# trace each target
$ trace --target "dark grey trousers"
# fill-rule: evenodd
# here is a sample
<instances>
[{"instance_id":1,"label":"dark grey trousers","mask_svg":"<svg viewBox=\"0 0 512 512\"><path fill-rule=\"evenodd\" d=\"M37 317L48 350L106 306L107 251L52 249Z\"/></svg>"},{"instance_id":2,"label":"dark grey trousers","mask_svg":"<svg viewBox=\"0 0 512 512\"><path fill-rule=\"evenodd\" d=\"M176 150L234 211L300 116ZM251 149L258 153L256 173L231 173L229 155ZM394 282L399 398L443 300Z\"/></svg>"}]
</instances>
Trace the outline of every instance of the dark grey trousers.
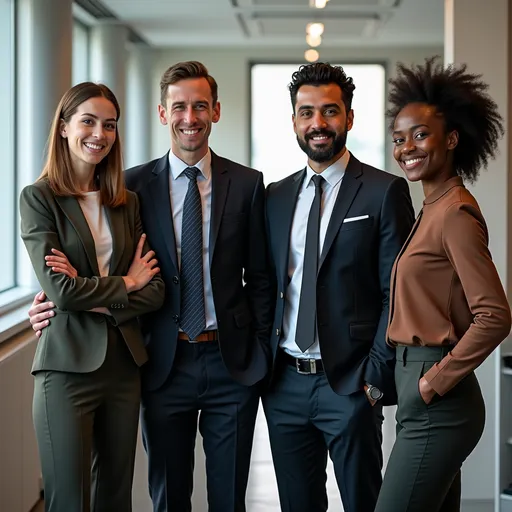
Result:
<instances>
[{"instance_id":1,"label":"dark grey trousers","mask_svg":"<svg viewBox=\"0 0 512 512\"><path fill-rule=\"evenodd\" d=\"M108 347L104 364L97 370L90 373L77 373L50 371L36 373L33 404L33 415L42 469L46 512L128 512L132 510L131 497L140 401L140 383L139 370L117 328L109 327Z\"/></svg>"},{"instance_id":2,"label":"dark grey trousers","mask_svg":"<svg viewBox=\"0 0 512 512\"><path fill-rule=\"evenodd\" d=\"M193 487L194 457L196 439L198 427L202 437L206 463L208 512L246 512L245 500L254 430L259 400L259 385L244 386L233 379L225 365L217 342L189 343L180 339L170 376L162 387L151 391L144 389L142 403L142 416L143 438L148 457L149 487L154 512L192 512L191 498Z\"/></svg>"},{"instance_id":3,"label":"dark grey trousers","mask_svg":"<svg viewBox=\"0 0 512 512\"><path fill-rule=\"evenodd\" d=\"M460 470L464 461L473 450L481 437L485 421L485 407L476 375L472 372L444 396L436 395L430 404L426 405L419 392L418 382L427 371L447 354L451 347L398 347L395 377L398 395L397 424L397 437L387 467L375 512L458 512L460 508L461 479Z\"/></svg>"},{"instance_id":4,"label":"dark grey trousers","mask_svg":"<svg viewBox=\"0 0 512 512\"><path fill-rule=\"evenodd\" d=\"M262 397L268 428L282 512L326 512L328 508L328 498L326 490L326 472L327 456L331 458L343 506L346 512L373 512L381 484L382 456L381 445L382 407L378 404L372 407L362 389L350 395L340 396L332 390L324 373L309 375L298 374L295 367L289 365L278 356L273 384Z\"/></svg>"}]
</instances>

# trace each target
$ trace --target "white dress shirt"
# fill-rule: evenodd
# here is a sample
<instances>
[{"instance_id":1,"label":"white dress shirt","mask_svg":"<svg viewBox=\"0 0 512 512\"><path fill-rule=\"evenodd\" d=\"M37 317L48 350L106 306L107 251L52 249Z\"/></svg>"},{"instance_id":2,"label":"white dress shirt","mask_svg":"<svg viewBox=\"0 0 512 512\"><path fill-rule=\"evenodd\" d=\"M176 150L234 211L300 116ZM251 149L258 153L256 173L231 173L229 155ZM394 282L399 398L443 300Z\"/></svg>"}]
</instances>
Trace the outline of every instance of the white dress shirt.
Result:
<instances>
[{"instance_id":1,"label":"white dress shirt","mask_svg":"<svg viewBox=\"0 0 512 512\"><path fill-rule=\"evenodd\" d=\"M201 198L203 227L203 269L204 287L206 330L212 330L217 329L217 323L214 306L212 290L209 256L209 240L211 213L212 191L211 168L211 153L209 149L207 154L193 166L199 169L200 173L197 178L198 186ZM183 171L190 166L174 155L171 149L169 153L170 175L170 196L178 262L181 267L181 248L183 208L186 194L188 189L189 180Z\"/></svg>"},{"instance_id":2,"label":"white dress shirt","mask_svg":"<svg viewBox=\"0 0 512 512\"><path fill-rule=\"evenodd\" d=\"M90 230L94 241L99 272L101 277L109 276L109 270L112 253L113 242L110 228L105 215L105 210L100 201L100 191L92 191L90 192L83 192L83 198L79 199L78 202L81 208Z\"/></svg>"},{"instance_id":3,"label":"white dress shirt","mask_svg":"<svg viewBox=\"0 0 512 512\"><path fill-rule=\"evenodd\" d=\"M318 341L318 333L316 333L314 342L310 348L303 353L295 342L295 337L302 281L307 227L309 214L315 196L315 186L311 178L316 174L308 165L306 169L306 175L297 199L290 237L290 246L288 264L288 275L290 279L286 294L283 324L283 334L280 345L287 353L296 358L321 359L320 349ZM324 180L322 184L323 189L322 198L319 242L319 255L321 254L327 229L350 155L348 149L339 159L321 173Z\"/></svg>"}]
</instances>

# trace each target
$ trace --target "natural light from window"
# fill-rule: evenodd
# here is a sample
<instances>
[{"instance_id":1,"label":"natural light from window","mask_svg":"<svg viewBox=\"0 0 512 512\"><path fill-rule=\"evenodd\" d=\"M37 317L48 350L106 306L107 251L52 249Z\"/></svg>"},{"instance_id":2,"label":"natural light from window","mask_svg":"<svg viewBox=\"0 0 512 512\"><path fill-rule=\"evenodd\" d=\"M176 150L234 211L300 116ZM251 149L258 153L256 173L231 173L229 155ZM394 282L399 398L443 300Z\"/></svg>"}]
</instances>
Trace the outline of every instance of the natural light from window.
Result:
<instances>
[{"instance_id":1,"label":"natural light from window","mask_svg":"<svg viewBox=\"0 0 512 512\"><path fill-rule=\"evenodd\" d=\"M3 115L3 124L4 128L0 142L0 153L2 157L2 183L0 189L0 238L3 242L0 254L0 292L15 286L15 253L16 249L15 230L15 214L16 210L14 156L14 134L15 130L14 117L14 59L13 2L0 1L0 68L4 71L0 76L0 110Z\"/></svg>"}]
</instances>

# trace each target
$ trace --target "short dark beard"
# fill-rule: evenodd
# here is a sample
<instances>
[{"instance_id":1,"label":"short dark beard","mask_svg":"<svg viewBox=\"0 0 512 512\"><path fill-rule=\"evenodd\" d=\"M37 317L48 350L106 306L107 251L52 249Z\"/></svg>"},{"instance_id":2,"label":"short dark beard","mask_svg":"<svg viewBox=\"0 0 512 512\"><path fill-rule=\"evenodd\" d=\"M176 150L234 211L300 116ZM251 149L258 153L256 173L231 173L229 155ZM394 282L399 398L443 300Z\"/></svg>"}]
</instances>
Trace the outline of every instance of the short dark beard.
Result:
<instances>
[{"instance_id":1,"label":"short dark beard","mask_svg":"<svg viewBox=\"0 0 512 512\"><path fill-rule=\"evenodd\" d=\"M346 144L347 136L347 128L344 132L336 136L335 132L327 130L323 130L312 132L306 135L304 139L300 138L297 134L297 141L300 147L310 160L317 163L323 163L331 160L343 150ZM330 145L322 149L313 149L308 143L311 138L319 135L325 135L333 138Z\"/></svg>"}]
</instances>

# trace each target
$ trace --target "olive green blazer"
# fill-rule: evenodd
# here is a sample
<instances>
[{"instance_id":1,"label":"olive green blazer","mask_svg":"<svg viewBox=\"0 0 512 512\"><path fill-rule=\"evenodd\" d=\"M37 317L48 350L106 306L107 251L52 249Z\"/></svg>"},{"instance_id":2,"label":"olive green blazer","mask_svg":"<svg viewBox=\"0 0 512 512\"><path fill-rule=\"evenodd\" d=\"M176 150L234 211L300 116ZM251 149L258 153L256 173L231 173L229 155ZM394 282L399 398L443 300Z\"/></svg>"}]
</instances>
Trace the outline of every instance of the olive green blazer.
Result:
<instances>
[{"instance_id":1,"label":"olive green blazer","mask_svg":"<svg viewBox=\"0 0 512 512\"><path fill-rule=\"evenodd\" d=\"M141 365L148 360L137 318L140 315L160 308L164 298L164 284L159 274L142 289L128 294L122 276L126 274L132 261L138 241L143 231L139 215L139 207L137 195L128 191L126 205L116 208L104 207L113 239L113 247L108 277L100 277L94 241L88 225L76 198L68 196L56 196L44 180L23 188L20 198L21 234L38 280L47 297L55 303L55 315L43 332L38 344L31 372L47 370L87 373L98 369L104 361L107 349L107 321L118 327L137 365ZM76 270L79 277L71 278L53 271L45 263L45 256L50 255L52 247L62 251ZM95 307L107 307L113 316L88 312ZM146 243L144 253L150 250Z\"/></svg>"}]
</instances>

